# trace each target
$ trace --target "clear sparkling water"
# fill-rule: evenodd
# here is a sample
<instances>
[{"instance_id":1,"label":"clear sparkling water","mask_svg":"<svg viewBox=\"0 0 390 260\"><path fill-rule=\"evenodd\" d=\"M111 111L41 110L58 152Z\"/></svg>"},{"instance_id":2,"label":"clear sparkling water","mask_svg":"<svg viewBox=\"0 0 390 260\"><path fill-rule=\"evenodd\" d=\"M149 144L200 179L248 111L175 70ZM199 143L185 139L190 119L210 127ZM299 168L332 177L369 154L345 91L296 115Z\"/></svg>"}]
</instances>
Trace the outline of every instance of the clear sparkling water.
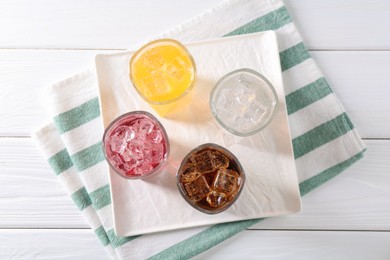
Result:
<instances>
[{"instance_id":1,"label":"clear sparkling water","mask_svg":"<svg viewBox=\"0 0 390 260\"><path fill-rule=\"evenodd\" d=\"M244 135L255 131L267 123L272 116L277 104L277 99L273 91L263 79L254 74L242 71L226 77L215 88L211 98L211 108L218 121L228 130L232 132Z\"/></svg>"}]
</instances>

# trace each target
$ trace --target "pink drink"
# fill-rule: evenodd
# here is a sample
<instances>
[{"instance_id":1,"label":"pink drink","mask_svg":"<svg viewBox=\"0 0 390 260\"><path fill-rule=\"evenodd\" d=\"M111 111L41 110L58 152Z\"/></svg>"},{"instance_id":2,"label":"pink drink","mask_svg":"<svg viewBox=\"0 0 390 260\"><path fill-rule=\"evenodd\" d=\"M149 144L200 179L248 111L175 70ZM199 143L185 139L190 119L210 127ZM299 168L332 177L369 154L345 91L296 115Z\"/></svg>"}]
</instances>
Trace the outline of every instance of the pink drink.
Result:
<instances>
[{"instance_id":1,"label":"pink drink","mask_svg":"<svg viewBox=\"0 0 390 260\"><path fill-rule=\"evenodd\" d=\"M157 171L163 163L167 160L169 152L169 145L167 135L162 125L154 116L147 112L141 111L135 111L124 114L113 121L106 129L103 139L104 152L106 159L110 165L117 173L126 178L133 179L143 178Z\"/></svg>"}]
</instances>

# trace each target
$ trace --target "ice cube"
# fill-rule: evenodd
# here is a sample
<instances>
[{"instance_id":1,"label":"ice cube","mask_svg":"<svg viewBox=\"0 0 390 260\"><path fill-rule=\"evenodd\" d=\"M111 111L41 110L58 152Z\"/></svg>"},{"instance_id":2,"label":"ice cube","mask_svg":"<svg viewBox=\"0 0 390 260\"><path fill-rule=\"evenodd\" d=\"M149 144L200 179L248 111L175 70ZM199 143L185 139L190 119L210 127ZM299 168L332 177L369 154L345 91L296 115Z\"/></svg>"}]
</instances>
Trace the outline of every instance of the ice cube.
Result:
<instances>
[{"instance_id":1,"label":"ice cube","mask_svg":"<svg viewBox=\"0 0 390 260\"><path fill-rule=\"evenodd\" d=\"M213 191L209 193L206 199L206 200L211 207L219 207L223 205L227 202L227 196L225 193L217 191Z\"/></svg>"},{"instance_id":2,"label":"ice cube","mask_svg":"<svg viewBox=\"0 0 390 260\"><path fill-rule=\"evenodd\" d=\"M154 127L154 125L152 121L147 118L143 118L139 120L139 133L142 137L142 135L146 135L151 133Z\"/></svg>"},{"instance_id":3,"label":"ice cube","mask_svg":"<svg viewBox=\"0 0 390 260\"><path fill-rule=\"evenodd\" d=\"M134 140L130 142L129 141L127 148L128 146L128 150L132 157L133 157L137 160L143 160L143 156L142 143L138 140Z\"/></svg>"},{"instance_id":4,"label":"ice cube","mask_svg":"<svg viewBox=\"0 0 390 260\"><path fill-rule=\"evenodd\" d=\"M193 158L193 159L196 163L201 162L205 160L206 160L211 157L210 155L210 151L208 150L204 151L203 151L194 155Z\"/></svg>"},{"instance_id":5,"label":"ice cube","mask_svg":"<svg viewBox=\"0 0 390 260\"><path fill-rule=\"evenodd\" d=\"M200 173L199 174L196 170L195 164L193 163L189 163L185 164L181 173L181 180L184 182L188 182L192 181L198 177L199 177Z\"/></svg>"},{"instance_id":6,"label":"ice cube","mask_svg":"<svg viewBox=\"0 0 390 260\"><path fill-rule=\"evenodd\" d=\"M229 160L225 155L220 152L215 150L216 151L211 151L212 163L214 165L215 169L226 168L229 166Z\"/></svg>"},{"instance_id":7,"label":"ice cube","mask_svg":"<svg viewBox=\"0 0 390 260\"><path fill-rule=\"evenodd\" d=\"M133 158L132 159L124 164L124 169L128 174L130 170L131 172L136 166L137 168L138 161Z\"/></svg>"},{"instance_id":8,"label":"ice cube","mask_svg":"<svg viewBox=\"0 0 390 260\"><path fill-rule=\"evenodd\" d=\"M144 58L142 60L144 66L150 70L155 70L160 68L164 65L165 61L164 58L158 51L154 50L150 50L144 54Z\"/></svg>"},{"instance_id":9,"label":"ice cube","mask_svg":"<svg viewBox=\"0 0 390 260\"><path fill-rule=\"evenodd\" d=\"M125 136L125 141L128 142L134 139L136 135L136 132L134 128L130 126L131 127L127 127L126 129Z\"/></svg>"},{"instance_id":10,"label":"ice cube","mask_svg":"<svg viewBox=\"0 0 390 260\"><path fill-rule=\"evenodd\" d=\"M127 145L126 141L122 138L119 138L114 136L109 140L110 148L112 152L121 154L125 150Z\"/></svg>"},{"instance_id":11,"label":"ice cube","mask_svg":"<svg viewBox=\"0 0 390 260\"><path fill-rule=\"evenodd\" d=\"M154 85L154 89L156 92L156 94L164 94L169 93L171 89L169 83L163 75L159 74L155 76L153 80Z\"/></svg>"},{"instance_id":12,"label":"ice cube","mask_svg":"<svg viewBox=\"0 0 390 260\"><path fill-rule=\"evenodd\" d=\"M124 162L128 162L132 160L133 159L135 159L131 151L130 151L126 149L121 155L122 158Z\"/></svg>"},{"instance_id":13,"label":"ice cube","mask_svg":"<svg viewBox=\"0 0 390 260\"><path fill-rule=\"evenodd\" d=\"M236 101L240 104L247 104L248 102L252 102L256 97L256 91L253 89L248 89L247 87L240 85L238 85L236 89L235 97Z\"/></svg>"},{"instance_id":14,"label":"ice cube","mask_svg":"<svg viewBox=\"0 0 390 260\"><path fill-rule=\"evenodd\" d=\"M144 162L139 163L141 162L139 162L137 166L134 169L134 173L138 175L142 175L149 172L153 170L153 166L151 164Z\"/></svg>"},{"instance_id":15,"label":"ice cube","mask_svg":"<svg viewBox=\"0 0 390 260\"><path fill-rule=\"evenodd\" d=\"M146 162L150 162L148 163L152 162L153 152L152 147L149 145L144 145L143 150L142 148L143 154L143 160Z\"/></svg>"},{"instance_id":16,"label":"ice cube","mask_svg":"<svg viewBox=\"0 0 390 260\"><path fill-rule=\"evenodd\" d=\"M228 169L219 169L217 175L213 184L213 187L217 190L230 194L236 191L239 185L240 177L239 179L239 174L235 171Z\"/></svg>"},{"instance_id":17,"label":"ice cube","mask_svg":"<svg viewBox=\"0 0 390 260\"><path fill-rule=\"evenodd\" d=\"M259 105L254 102L252 102L248 104L244 113L243 116L246 120L249 125L251 122L256 124L260 122L265 112Z\"/></svg>"},{"instance_id":18,"label":"ice cube","mask_svg":"<svg viewBox=\"0 0 390 260\"><path fill-rule=\"evenodd\" d=\"M175 81L180 82L183 78L185 75L187 71L186 65L184 61L184 60L179 57L177 57L171 61L165 68L164 74L168 75L174 79Z\"/></svg>"},{"instance_id":19,"label":"ice cube","mask_svg":"<svg viewBox=\"0 0 390 260\"><path fill-rule=\"evenodd\" d=\"M226 88L222 89L219 95L216 100L215 107L219 110L223 111L229 108L233 102L234 101L235 93L233 88Z\"/></svg>"},{"instance_id":20,"label":"ice cube","mask_svg":"<svg viewBox=\"0 0 390 260\"><path fill-rule=\"evenodd\" d=\"M160 143L162 141L163 137L163 135L160 129L154 129L149 133L148 137L150 141L151 140L152 143Z\"/></svg>"},{"instance_id":21,"label":"ice cube","mask_svg":"<svg viewBox=\"0 0 390 260\"><path fill-rule=\"evenodd\" d=\"M210 188L207 182L203 176L200 176L191 182L185 183L184 186L187 193L191 200L196 201L198 201L205 197L210 191Z\"/></svg>"},{"instance_id":22,"label":"ice cube","mask_svg":"<svg viewBox=\"0 0 390 260\"><path fill-rule=\"evenodd\" d=\"M165 154L165 145L162 143L157 143L159 144L155 144L151 145L152 152L151 155L151 164L157 165L158 164L162 161L163 161Z\"/></svg>"},{"instance_id":23,"label":"ice cube","mask_svg":"<svg viewBox=\"0 0 390 260\"><path fill-rule=\"evenodd\" d=\"M241 85L246 87L247 90L252 90L252 91L256 90L256 87L254 81L253 83L253 78L252 78L253 76L248 77L248 76L244 74L240 74L239 79L240 80L238 80Z\"/></svg>"},{"instance_id":24,"label":"ice cube","mask_svg":"<svg viewBox=\"0 0 390 260\"><path fill-rule=\"evenodd\" d=\"M203 174L204 173L211 172L215 170L214 165L213 165L211 157L209 157L205 159L205 160L197 162L196 165L196 169L199 173Z\"/></svg>"}]
</instances>

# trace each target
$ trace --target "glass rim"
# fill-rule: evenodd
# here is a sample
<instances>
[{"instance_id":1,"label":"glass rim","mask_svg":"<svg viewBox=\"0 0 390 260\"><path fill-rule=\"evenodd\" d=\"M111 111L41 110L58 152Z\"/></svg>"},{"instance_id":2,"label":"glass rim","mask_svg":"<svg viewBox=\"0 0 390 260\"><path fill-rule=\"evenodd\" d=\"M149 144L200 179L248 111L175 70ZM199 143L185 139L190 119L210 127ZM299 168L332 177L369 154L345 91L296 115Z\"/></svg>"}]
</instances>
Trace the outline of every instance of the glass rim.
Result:
<instances>
[{"instance_id":1,"label":"glass rim","mask_svg":"<svg viewBox=\"0 0 390 260\"><path fill-rule=\"evenodd\" d=\"M275 89L273 85L265 76L254 70L249 68L242 68L230 72L225 75L219 79L212 89L210 93L209 100L209 106L213 116L216 120L224 129L233 134L239 136L244 137L252 135L262 130L269 125L275 116L279 106L279 101L278 96ZM268 119L253 130L248 132L240 132L233 129L227 126L220 118L214 107L213 102L215 93L220 85L223 81L231 76L241 72L246 72L254 75L264 81L274 97L276 103L271 114Z\"/></svg>"},{"instance_id":2,"label":"glass rim","mask_svg":"<svg viewBox=\"0 0 390 260\"><path fill-rule=\"evenodd\" d=\"M244 170L241 164L236 156L226 148L214 143L205 143L196 147L189 152L183 159L176 173L176 184L180 192L179 192L186 202L195 209L204 213L212 215L220 213L226 210L232 206L236 201L240 195L243 189L245 183L246 175ZM183 185L181 185L180 177L180 173L182 168L185 164L185 163L193 153L203 150L205 148L209 148L213 149L221 151L221 150L225 153L227 153L230 158L229 159L233 160L237 165L238 171L240 172L241 182L239 190L235 196L232 201L231 201L225 206L217 210L209 210L198 206L190 200L186 193Z\"/></svg>"},{"instance_id":3,"label":"glass rim","mask_svg":"<svg viewBox=\"0 0 390 260\"><path fill-rule=\"evenodd\" d=\"M149 42L141 47L135 52L133 54L129 62L129 75L132 85L140 96L147 102L150 104L155 105L165 105L170 104L180 99L186 95L191 92L191 91L194 87L196 78L196 75L197 71L195 62L193 57L187 48L180 42L174 39L168 38L162 38L160 39L154 40ZM136 57L138 57L142 51L149 47L159 43L173 43L175 44L185 51L185 52L189 58L190 61L193 68L193 79L190 85L178 96L172 99L160 102L153 101L149 99L140 92L135 82L132 73L132 65Z\"/></svg>"},{"instance_id":4,"label":"glass rim","mask_svg":"<svg viewBox=\"0 0 390 260\"><path fill-rule=\"evenodd\" d=\"M114 119L105 129L103 134L102 143L103 153L106 161L112 170L120 176L126 179L133 180L140 179L144 179L155 173L162 168L167 161L170 153L170 145L167 133L164 127L161 123L155 116L150 113L146 111L138 110L127 112L122 114ZM121 173L117 171L115 167L113 166L109 160L106 152L105 143L106 136L111 128L119 121L130 115L145 115L153 121L156 122L161 129L163 134L166 141L166 150L165 155L163 159L153 170L142 175L132 176L128 176Z\"/></svg>"}]
</instances>

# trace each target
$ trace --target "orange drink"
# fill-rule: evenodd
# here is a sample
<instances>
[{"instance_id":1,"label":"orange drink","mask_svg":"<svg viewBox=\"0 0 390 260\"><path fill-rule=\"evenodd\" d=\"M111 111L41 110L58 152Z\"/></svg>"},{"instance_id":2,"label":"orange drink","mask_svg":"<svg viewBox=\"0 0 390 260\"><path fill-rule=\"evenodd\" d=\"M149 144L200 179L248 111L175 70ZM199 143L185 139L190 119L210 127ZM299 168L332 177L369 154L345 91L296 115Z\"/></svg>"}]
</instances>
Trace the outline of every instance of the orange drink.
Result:
<instances>
[{"instance_id":1,"label":"orange drink","mask_svg":"<svg viewBox=\"0 0 390 260\"><path fill-rule=\"evenodd\" d=\"M161 114L164 114L167 107L171 108L173 103L176 106L178 100L181 99L190 92L193 86L196 70L194 60L186 48L178 41L170 39L163 39L150 42L144 46L133 55L130 61L130 78L135 88L139 94Z\"/></svg>"}]
</instances>

